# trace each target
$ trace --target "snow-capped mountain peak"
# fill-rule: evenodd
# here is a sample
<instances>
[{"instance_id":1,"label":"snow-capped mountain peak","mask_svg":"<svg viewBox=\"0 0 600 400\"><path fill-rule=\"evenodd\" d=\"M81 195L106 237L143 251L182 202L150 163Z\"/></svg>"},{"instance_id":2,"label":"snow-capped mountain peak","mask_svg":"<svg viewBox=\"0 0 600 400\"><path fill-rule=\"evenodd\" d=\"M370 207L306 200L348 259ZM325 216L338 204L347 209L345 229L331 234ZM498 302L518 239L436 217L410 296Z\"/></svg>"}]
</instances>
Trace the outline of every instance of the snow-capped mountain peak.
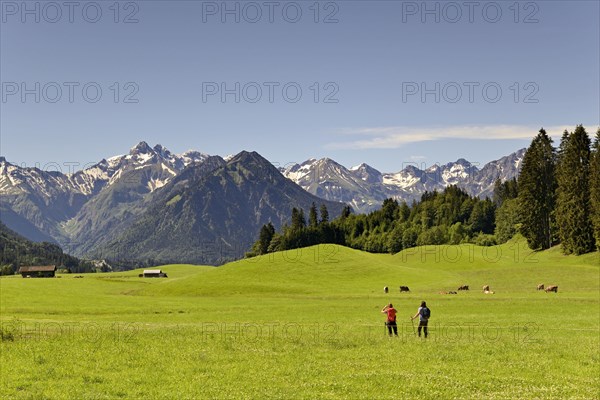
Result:
<instances>
[{"instance_id":1,"label":"snow-capped mountain peak","mask_svg":"<svg viewBox=\"0 0 600 400\"><path fill-rule=\"evenodd\" d=\"M205 161L209 156L208 154L193 150L189 150L176 156L182 161L183 166L186 167L191 164L198 163Z\"/></svg>"},{"instance_id":2,"label":"snow-capped mountain peak","mask_svg":"<svg viewBox=\"0 0 600 400\"><path fill-rule=\"evenodd\" d=\"M282 171L284 175L312 193L329 200L343 201L352 204L359 212L367 212L376 208L387 198L394 198L407 201L418 200L425 191L441 190L450 185L457 185L473 195L483 197L492 195L494 181L498 178L502 180L511 179L518 175L525 149L487 164L481 169L463 158L446 164L436 164L423 170L413 165L409 165L397 173L382 173L364 163L348 169L330 159L308 160L301 164L297 164Z\"/></svg>"},{"instance_id":3,"label":"snow-capped mountain peak","mask_svg":"<svg viewBox=\"0 0 600 400\"><path fill-rule=\"evenodd\" d=\"M153 149L149 146L147 142L143 141L140 141L137 145L131 148L129 154L132 155L142 154L155 153Z\"/></svg>"},{"instance_id":4,"label":"snow-capped mountain peak","mask_svg":"<svg viewBox=\"0 0 600 400\"><path fill-rule=\"evenodd\" d=\"M56 172L44 172L36 168L20 167L9 164L3 156L0 165L0 190L6 194L23 192L49 195L57 190L75 195L92 196L106 187L113 185L126 175L131 177L131 171L146 170L143 180L148 181L146 185L151 192L164 185L186 167L191 164L203 162L209 155L200 152L191 150L179 155L174 154L160 144L150 147L147 142L141 141L126 154L114 156L100 160L99 162L83 170L67 174ZM47 186L57 185L56 188Z\"/></svg>"},{"instance_id":5,"label":"snow-capped mountain peak","mask_svg":"<svg viewBox=\"0 0 600 400\"><path fill-rule=\"evenodd\" d=\"M172 157L172 153L165 147L160 144L156 144L153 149L153 150L163 158L168 159Z\"/></svg>"},{"instance_id":6,"label":"snow-capped mountain peak","mask_svg":"<svg viewBox=\"0 0 600 400\"><path fill-rule=\"evenodd\" d=\"M378 170L365 163L363 163L349 170L353 173L353 174L365 182L373 184L377 183L381 183L383 179L383 175Z\"/></svg>"}]
</instances>

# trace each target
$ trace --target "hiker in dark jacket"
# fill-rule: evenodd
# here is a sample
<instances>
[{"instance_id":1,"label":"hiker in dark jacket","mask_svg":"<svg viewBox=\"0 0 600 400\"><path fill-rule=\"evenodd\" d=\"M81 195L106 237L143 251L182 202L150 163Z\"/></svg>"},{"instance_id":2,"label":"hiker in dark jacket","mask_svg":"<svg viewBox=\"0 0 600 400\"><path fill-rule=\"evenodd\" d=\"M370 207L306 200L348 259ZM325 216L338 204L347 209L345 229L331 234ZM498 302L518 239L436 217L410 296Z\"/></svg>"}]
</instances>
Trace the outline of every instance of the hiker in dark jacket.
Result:
<instances>
[{"instance_id":1,"label":"hiker in dark jacket","mask_svg":"<svg viewBox=\"0 0 600 400\"><path fill-rule=\"evenodd\" d=\"M423 329L425 339L428 337L428 322L430 315L430 311L427 306L425 301L421 301L421 305L418 309L417 313L410 319L413 320L419 316L418 336L421 337L421 330Z\"/></svg>"}]
</instances>

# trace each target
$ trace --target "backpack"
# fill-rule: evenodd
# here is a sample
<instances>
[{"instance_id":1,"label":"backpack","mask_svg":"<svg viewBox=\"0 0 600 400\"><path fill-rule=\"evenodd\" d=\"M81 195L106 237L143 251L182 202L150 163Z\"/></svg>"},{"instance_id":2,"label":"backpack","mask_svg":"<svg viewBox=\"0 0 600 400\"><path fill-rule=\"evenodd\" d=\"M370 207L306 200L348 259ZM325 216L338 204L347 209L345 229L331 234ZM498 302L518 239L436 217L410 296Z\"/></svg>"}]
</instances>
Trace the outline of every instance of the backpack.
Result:
<instances>
[{"instance_id":1,"label":"backpack","mask_svg":"<svg viewBox=\"0 0 600 400\"><path fill-rule=\"evenodd\" d=\"M421 315L426 319L429 319L431 314L430 309L428 307L424 307L421 311Z\"/></svg>"}]
</instances>

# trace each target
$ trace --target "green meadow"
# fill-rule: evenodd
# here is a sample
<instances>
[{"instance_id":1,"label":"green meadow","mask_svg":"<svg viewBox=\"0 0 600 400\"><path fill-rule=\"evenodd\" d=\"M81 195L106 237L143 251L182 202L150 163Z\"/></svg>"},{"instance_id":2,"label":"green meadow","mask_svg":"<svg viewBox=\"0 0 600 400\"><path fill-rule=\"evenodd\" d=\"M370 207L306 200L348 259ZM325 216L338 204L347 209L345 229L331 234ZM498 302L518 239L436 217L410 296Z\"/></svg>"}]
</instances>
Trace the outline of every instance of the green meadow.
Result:
<instances>
[{"instance_id":1,"label":"green meadow","mask_svg":"<svg viewBox=\"0 0 600 400\"><path fill-rule=\"evenodd\" d=\"M52 279L24 279L19 276L0 277L0 320L2 324L0 363L0 398L7 399L131 399L244 398L341 399L456 398L516 399L599 398L600 388L600 253L565 257L557 247L544 252L531 252L520 238L498 247L479 247L471 245L419 247L393 255L372 254L332 245L322 245L234 262L221 267L170 265L161 267L169 278L138 278L139 270L120 273L65 275ZM416 337L411 319L423 299L431 309L430 336L427 340ZM398 310L399 336L390 338L385 331L382 307L391 301ZM559 285L558 294L535 290L538 283ZM453 295L439 293L455 290L461 285L469 285L471 290ZM489 285L495 294L484 294L481 286ZM410 293L399 293L399 285L410 286Z\"/></svg>"}]
</instances>

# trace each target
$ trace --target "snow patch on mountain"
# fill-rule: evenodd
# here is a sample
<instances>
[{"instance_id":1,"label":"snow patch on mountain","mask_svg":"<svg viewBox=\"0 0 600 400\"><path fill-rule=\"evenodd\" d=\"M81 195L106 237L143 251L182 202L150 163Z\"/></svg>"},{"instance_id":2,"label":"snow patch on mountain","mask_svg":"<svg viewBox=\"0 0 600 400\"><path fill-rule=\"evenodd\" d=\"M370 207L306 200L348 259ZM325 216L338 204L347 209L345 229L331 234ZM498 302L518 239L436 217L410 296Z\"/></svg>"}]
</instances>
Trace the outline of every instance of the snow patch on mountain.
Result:
<instances>
[{"instance_id":1,"label":"snow patch on mountain","mask_svg":"<svg viewBox=\"0 0 600 400\"><path fill-rule=\"evenodd\" d=\"M403 171L393 174L383 174L383 184L387 186L396 187L403 189L405 189L414 185L420 181L420 177L415 176L408 172Z\"/></svg>"}]
</instances>

